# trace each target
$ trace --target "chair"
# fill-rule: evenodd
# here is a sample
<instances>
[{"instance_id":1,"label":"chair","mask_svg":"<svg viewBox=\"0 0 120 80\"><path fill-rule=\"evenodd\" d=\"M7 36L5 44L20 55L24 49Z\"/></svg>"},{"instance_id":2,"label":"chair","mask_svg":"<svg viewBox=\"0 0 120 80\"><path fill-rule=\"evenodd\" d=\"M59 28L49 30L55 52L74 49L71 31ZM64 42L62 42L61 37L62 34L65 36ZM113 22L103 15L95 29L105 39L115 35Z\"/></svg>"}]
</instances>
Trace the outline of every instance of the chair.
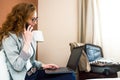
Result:
<instances>
[{"instance_id":1,"label":"chair","mask_svg":"<svg viewBox=\"0 0 120 80\"><path fill-rule=\"evenodd\" d=\"M0 50L0 78L4 80L10 80L10 78L9 73L7 68L5 55L3 50Z\"/></svg>"}]
</instances>

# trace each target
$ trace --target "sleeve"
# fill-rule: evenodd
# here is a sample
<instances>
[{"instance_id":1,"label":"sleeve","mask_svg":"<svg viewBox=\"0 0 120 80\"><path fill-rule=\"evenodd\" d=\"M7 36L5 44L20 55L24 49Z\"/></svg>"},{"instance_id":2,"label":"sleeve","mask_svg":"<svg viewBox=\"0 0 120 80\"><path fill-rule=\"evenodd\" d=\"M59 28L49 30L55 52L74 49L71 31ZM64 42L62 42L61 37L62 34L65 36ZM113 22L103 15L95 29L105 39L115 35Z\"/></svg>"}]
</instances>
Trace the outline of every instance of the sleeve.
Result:
<instances>
[{"instance_id":1,"label":"sleeve","mask_svg":"<svg viewBox=\"0 0 120 80\"><path fill-rule=\"evenodd\" d=\"M22 70L25 66L27 62L28 58L29 60L30 54L26 54L24 51L20 50L19 50L17 42L17 40L12 37L8 36L10 37L4 39L2 43L4 50L8 60L9 60L10 63L14 70L18 71L22 71Z\"/></svg>"},{"instance_id":2,"label":"sleeve","mask_svg":"<svg viewBox=\"0 0 120 80\"><path fill-rule=\"evenodd\" d=\"M32 43L33 47L32 45L33 49L34 47L35 53L34 55L31 59L32 62L31 62L34 67L35 65L38 69L42 68L42 64L44 64L40 61L37 61L36 58L36 52L37 44L35 40L33 39Z\"/></svg>"}]
</instances>

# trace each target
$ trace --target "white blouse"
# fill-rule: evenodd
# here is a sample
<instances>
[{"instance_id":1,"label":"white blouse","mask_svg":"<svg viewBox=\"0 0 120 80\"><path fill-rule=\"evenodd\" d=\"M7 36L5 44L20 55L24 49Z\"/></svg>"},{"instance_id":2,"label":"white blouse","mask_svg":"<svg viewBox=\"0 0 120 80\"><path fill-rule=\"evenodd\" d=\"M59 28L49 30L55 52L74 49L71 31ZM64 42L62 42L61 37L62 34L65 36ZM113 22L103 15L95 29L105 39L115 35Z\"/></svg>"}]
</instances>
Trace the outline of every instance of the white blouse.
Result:
<instances>
[{"instance_id":1,"label":"white blouse","mask_svg":"<svg viewBox=\"0 0 120 80\"><path fill-rule=\"evenodd\" d=\"M31 45L30 44L29 53L31 56L27 61L27 64L26 67L28 71L32 66L31 61L30 63L30 59L33 55L33 49Z\"/></svg>"}]
</instances>

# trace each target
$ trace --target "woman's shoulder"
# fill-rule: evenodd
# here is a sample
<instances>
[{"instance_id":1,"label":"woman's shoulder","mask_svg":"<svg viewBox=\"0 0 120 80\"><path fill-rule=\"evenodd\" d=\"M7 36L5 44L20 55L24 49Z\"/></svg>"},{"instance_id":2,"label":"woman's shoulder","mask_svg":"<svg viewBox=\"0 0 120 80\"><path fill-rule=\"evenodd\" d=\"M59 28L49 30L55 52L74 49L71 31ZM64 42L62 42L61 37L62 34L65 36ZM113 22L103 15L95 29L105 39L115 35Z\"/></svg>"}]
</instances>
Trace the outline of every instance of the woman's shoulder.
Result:
<instances>
[{"instance_id":1,"label":"woman's shoulder","mask_svg":"<svg viewBox=\"0 0 120 80\"><path fill-rule=\"evenodd\" d=\"M16 34L9 32L9 36L5 37L3 41L4 42L5 41L6 43L6 41L11 43L12 42L17 41L19 38Z\"/></svg>"},{"instance_id":2,"label":"woman's shoulder","mask_svg":"<svg viewBox=\"0 0 120 80\"><path fill-rule=\"evenodd\" d=\"M5 40L16 40L17 39L17 35L13 33L10 33L9 31L9 36L6 37Z\"/></svg>"},{"instance_id":3,"label":"woman's shoulder","mask_svg":"<svg viewBox=\"0 0 120 80\"><path fill-rule=\"evenodd\" d=\"M17 35L14 33L9 32L9 37L17 38Z\"/></svg>"}]
</instances>

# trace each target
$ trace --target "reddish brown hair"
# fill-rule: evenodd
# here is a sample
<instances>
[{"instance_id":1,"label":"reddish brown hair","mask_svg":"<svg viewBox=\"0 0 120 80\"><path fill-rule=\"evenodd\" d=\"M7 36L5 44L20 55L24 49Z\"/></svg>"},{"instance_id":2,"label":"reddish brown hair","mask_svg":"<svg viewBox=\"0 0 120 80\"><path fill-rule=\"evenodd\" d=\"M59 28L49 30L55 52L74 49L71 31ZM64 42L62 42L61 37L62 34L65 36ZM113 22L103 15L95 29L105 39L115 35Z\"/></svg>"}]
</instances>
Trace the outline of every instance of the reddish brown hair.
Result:
<instances>
[{"instance_id":1,"label":"reddish brown hair","mask_svg":"<svg viewBox=\"0 0 120 80\"><path fill-rule=\"evenodd\" d=\"M2 24L2 28L0 30L0 46L2 41L2 40L4 36L9 36L9 32L14 33L17 35L18 35L22 32L24 31L24 26L26 22L28 19L29 18L31 17L36 9L35 5L31 3L21 3L17 4L17 5L13 7L12 11L8 14L6 21Z\"/></svg>"}]
</instances>

